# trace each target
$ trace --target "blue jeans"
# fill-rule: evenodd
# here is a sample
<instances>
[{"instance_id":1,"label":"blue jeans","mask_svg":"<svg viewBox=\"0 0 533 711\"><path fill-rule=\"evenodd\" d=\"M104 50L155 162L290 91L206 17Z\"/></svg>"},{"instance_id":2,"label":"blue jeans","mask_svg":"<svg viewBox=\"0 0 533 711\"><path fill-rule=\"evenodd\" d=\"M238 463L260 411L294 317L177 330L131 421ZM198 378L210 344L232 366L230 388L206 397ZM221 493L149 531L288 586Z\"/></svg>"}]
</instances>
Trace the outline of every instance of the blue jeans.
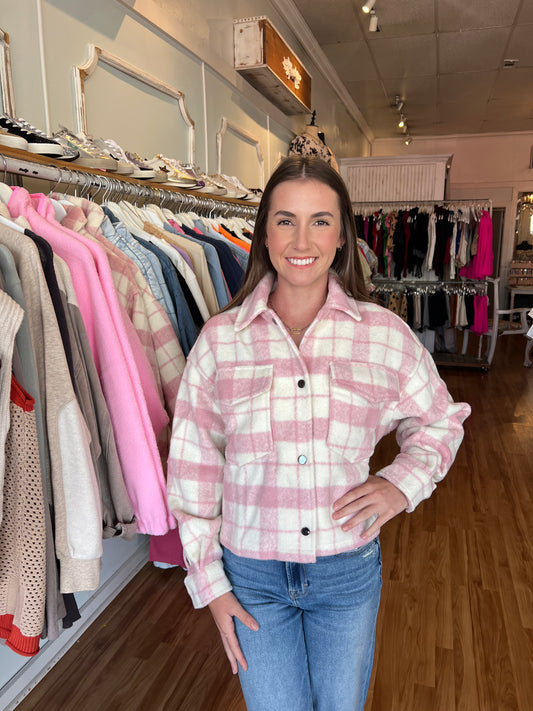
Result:
<instances>
[{"instance_id":1,"label":"blue jeans","mask_svg":"<svg viewBox=\"0 0 533 711\"><path fill-rule=\"evenodd\" d=\"M235 619L236 634L249 667L245 673L239 666L239 676L248 711L363 711L372 669L377 615L381 588L381 555L379 541L376 539L356 550L337 555L321 557L313 564L288 563L270 560L264 561L240 557L224 549L224 568L239 602L259 622L259 631L254 632Z\"/></svg>"}]
</instances>

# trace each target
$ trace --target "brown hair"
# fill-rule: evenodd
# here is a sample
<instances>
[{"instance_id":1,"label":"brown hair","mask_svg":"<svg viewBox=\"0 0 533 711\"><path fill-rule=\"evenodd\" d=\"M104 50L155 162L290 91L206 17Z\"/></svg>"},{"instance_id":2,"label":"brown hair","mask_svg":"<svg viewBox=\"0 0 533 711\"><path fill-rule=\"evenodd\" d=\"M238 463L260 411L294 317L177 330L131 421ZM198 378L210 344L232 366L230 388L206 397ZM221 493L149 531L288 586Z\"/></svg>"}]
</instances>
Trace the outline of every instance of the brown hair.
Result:
<instances>
[{"instance_id":1,"label":"brown hair","mask_svg":"<svg viewBox=\"0 0 533 711\"><path fill-rule=\"evenodd\" d=\"M337 274L340 285L349 296L361 301L372 301L365 286L357 242L354 215L348 191L340 175L322 159L297 156L290 156L282 161L271 176L264 190L257 214L249 258L242 287L233 299L222 311L240 305L267 273L274 272L266 245L266 228L272 193L277 186L287 181L303 179L316 180L328 186L337 193L341 218L341 237L344 241L342 248L338 250L331 267Z\"/></svg>"}]
</instances>

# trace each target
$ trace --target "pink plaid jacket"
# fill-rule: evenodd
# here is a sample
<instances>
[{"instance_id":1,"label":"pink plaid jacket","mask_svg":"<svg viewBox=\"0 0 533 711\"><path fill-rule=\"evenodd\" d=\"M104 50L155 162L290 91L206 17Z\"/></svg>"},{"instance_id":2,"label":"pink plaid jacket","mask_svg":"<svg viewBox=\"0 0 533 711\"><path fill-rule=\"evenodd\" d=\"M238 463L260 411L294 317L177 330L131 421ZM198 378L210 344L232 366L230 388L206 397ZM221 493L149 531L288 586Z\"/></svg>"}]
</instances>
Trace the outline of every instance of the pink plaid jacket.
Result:
<instances>
[{"instance_id":1,"label":"pink plaid jacket","mask_svg":"<svg viewBox=\"0 0 533 711\"><path fill-rule=\"evenodd\" d=\"M378 472L404 492L410 511L431 492L449 470L463 437L462 423L471 411L467 403L454 403L429 354L402 319L378 305L357 302L345 295L334 276L330 275L328 299L297 348L275 313L266 306L274 277L265 277L241 307L210 318L189 356L177 398L171 443L167 487L170 508L178 520L188 568L186 585L196 608L232 589L223 569L221 544L240 556L312 563L317 557L345 552L365 543L360 536L369 523L345 533L332 517L334 500L368 479L370 457L382 436L396 429L400 451L392 463Z\"/></svg>"}]
</instances>

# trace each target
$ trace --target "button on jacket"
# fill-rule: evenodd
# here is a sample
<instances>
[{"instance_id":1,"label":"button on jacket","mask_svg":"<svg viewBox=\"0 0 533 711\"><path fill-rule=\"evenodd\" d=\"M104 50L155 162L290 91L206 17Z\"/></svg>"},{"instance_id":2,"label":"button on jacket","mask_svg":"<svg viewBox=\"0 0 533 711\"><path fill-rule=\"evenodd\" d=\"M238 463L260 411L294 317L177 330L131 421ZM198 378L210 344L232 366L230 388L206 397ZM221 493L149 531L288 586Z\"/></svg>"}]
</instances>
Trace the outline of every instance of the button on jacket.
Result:
<instances>
[{"instance_id":1,"label":"button on jacket","mask_svg":"<svg viewBox=\"0 0 533 711\"><path fill-rule=\"evenodd\" d=\"M396 428L400 451L392 463L378 472L405 493L409 511L429 495L451 466L463 436L462 423L471 411L466 403L453 403L430 355L403 321L384 308L347 297L331 273L327 300L297 348L279 318L266 304L275 279L267 275L239 308L217 315L206 324L188 359L177 398L170 452L167 488L170 508L178 520L188 568L186 584L195 606L200 608L232 588L223 571L221 545L244 557L312 563L317 557L344 552L367 542L360 538L369 521L346 533L341 530L342 521L331 518L335 500L368 478L370 458L379 439Z\"/></svg>"}]
</instances>

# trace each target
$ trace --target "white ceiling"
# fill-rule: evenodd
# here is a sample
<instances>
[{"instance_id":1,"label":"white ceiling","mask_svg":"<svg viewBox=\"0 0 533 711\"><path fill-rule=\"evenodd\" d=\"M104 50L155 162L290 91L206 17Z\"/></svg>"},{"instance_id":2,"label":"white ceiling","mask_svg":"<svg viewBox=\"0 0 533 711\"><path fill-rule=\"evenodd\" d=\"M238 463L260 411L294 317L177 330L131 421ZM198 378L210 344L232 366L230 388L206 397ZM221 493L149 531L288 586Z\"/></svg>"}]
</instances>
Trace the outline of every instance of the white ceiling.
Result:
<instances>
[{"instance_id":1,"label":"white ceiling","mask_svg":"<svg viewBox=\"0 0 533 711\"><path fill-rule=\"evenodd\" d=\"M364 0L292 0L363 117L375 138L403 136L397 125L396 96L402 97L409 132L412 136L519 131L533 130L533 0L376 0L374 8L379 20L380 32L368 32L369 16L360 10ZM504 68L504 59L519 60L514 68Z\"/></svg>"}]
</instances>

